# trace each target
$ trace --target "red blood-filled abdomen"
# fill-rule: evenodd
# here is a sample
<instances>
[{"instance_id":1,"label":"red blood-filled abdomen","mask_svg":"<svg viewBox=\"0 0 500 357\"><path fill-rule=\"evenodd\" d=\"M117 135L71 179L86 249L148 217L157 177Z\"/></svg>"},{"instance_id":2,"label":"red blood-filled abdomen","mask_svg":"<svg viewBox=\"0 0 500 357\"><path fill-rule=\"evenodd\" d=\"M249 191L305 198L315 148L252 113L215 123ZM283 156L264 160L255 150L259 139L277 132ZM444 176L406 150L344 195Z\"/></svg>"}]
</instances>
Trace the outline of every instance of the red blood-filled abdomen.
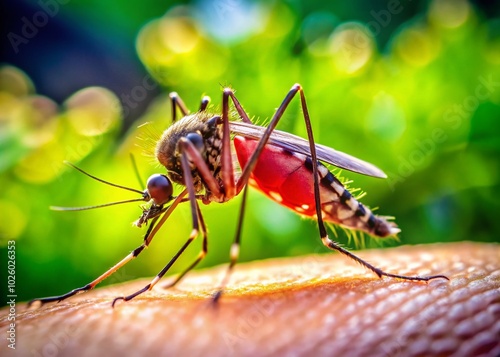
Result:
<instances>
[{"instance_id":1,"label":"red blood-filled abdomen","mask_svg":"<svg viewBox=\"0 0 500 357\"><path fill-rule=\"evenodd\" d=\"M304 165L303 159L287 153L281 148L271 145L266 145L251 176L250 184L264 193L269 197L275 201L290 208L298 213L310 216L315 215L314 201L313 176ZM242 169L244 168L256 148L258 142L254 140L245 138L237 135L234 139L234 143L239 163Z\"/></svg>"}]
</instances>

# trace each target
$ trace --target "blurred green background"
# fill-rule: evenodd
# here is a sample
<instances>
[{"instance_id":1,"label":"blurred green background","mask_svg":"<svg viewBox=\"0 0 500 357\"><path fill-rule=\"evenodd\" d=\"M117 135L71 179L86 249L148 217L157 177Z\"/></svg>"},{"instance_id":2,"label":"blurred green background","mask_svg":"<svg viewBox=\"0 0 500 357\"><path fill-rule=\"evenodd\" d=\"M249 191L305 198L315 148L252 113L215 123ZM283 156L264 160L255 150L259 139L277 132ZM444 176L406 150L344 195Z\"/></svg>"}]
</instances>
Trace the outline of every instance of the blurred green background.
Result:
<instances>
[{"instance_id":1,"label":"blurred green background","mask_svg":"<svg viewBox=\"0 0 500 357\"><path fill-rule=\"evenodd\" d=\"M130 225L141 214L137 203L81 212L53 212L48 206L85 206L135 197L132 193L102 185L63 165L64 159L105 180L140 189L128 155L134 153L143 179L162 170L153 158L154 141L171 122L168 92L176 90L192 110L196 110L202 95L211 95L214 112L219 112L222 86L231 85L247 112L261 123L270 118L292 85L297 82L304 86L317 141L378 165L389 175L387 181L344 172L353 183L368 193L362 201L382 215L393 215L402 230L400 241L405 244L460 241L499 241L500 135L500 11L498 3L443 0L423 1L354 1L350 2L213 0L185 1L72 1L65 4L51 1L7 1L2 23L4 47L0 78L0 250L2 265L6 265L7 240L16 240L16 289L19 301L62 293L88 283L139 245L145 232ZM320 243L315 222L305 220L252 190L244 227L241 260L328 252ZM105 285L156 274L183 243L191 230L189 208L184 204L175 211L147 251L108 280ZM240 200L201 207L209 230L209 253L200 268L228 261ZM278 128L306 136L298 103L294 101ZM201 246L196 241L171 271L177 273L193 260ZM380 246L379 241L367 239L367 246ZM345 232L338 232L340 242L347 243ZM6 266L1 269L3 292L6 272Z\"/></svg>"}]
</instances>

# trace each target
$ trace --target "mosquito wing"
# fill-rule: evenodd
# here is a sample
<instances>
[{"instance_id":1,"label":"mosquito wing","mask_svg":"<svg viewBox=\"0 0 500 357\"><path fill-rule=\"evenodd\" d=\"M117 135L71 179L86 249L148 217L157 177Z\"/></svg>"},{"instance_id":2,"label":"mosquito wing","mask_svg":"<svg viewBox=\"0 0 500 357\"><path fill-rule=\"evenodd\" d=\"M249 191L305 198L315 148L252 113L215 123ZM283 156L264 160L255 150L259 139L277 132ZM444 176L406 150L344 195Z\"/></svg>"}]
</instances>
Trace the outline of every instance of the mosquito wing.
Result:
<instances>
[{"instance_id":1,"label":"mosquito wing","mask_svg":"<svg viewBox=\"0 0 500 357\"><path fill-rule=\"evenodd\" d=\"M320 144L316 144L316 149L317 159L343 169L370 176L381 178L387 177L384 172L374 165L352 156ZM282 131L274 130L271 135L268 143L293 152L297 152L311 157L310 151L309 142L304 138ZM267 128L247 123L234 121L230 123L230 128L233 133L247 137L252 139L259 140Z\"/></svg>"}]
</instances>

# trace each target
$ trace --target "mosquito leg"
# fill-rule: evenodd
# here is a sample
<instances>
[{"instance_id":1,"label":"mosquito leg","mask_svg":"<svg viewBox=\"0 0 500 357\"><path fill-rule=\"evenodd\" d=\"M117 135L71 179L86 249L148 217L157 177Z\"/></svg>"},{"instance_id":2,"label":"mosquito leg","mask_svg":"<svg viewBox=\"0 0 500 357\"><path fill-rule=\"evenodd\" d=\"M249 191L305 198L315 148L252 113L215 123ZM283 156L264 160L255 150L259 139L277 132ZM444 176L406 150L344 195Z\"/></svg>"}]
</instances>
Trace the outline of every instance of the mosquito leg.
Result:
<instances>
[{"instance_id":1,"label":"mosquito leg","mask_svg":"<svg viewBox=\"0 0 500 357\"><path fill-rule=\"evenodd\" d=\"M195 268L200 261L203 260L208 252L208 247L207 232L203 217L200 210L198 205L199 221L201 230L203 237L202 246L202 250L199 254L195 261L176 278L172 283L168 284L165 288L170 288L174 286L190 271Z\"/></svg>"},{"instance_id":2,"label":"mosquito leg","mask_svg":"<svg viewBox=\"0 0 500 357\"><path fill-rule=\"evenodd\" d=\"M178 258L181 255L194 239L198 235L198 231L194 229L193 230L189 238L182 247L176 254L169 262L157 275L152 281L143 288L130 295L115 298L112 303L113 308L118 300L128 301L143 293L152 289L156 284L164 275L168 271Z\"/></svg>"},{"instance_id":3,"label":"mosquito leg","mask_svg":"<svg viewBox=\"0 0 500 357\"><path fill-rule=\"evenodd\" d=\"M223 131L222 136L221 163L221 173L224 189L225 196L227 200L233 198L236 194L235 189L235 185L232 154L231 153L231 143L229 123L229 98L232 90L226 88L223 92L222 107L222 127Z\"/></svg>"},{"instance_id":4,"label":"mosquito leg","mask_svg":"<svg viewBox=\"0 0 500 357\"><path fill-rule=\"evenodd\" d=\"M229 88L225 88L223 92L222 109L222 123L223 127L222 142L222 151L221 155L222 159L221 167L222 177L225 193L226 200L233 198L236 194L240 192L244 184L248 180L248 176L245 180L238 180L244 182L239 188L235 186L234 174L230 144L229 115L229 98L231 98L238 113L243 122L252 123L239 101L234 94L233 90Z\"/></svg>"},{"instance_id":5,"label":"mosquito leg","mask_svg":"<svg viewBox=\"0 0 500 357\"><path fill-rule=\"evenodd\" d=\"M41 306L47 303L54 302L59 302L77 294L83 292L93 289L95 286L118 270L120 268L130 261L137 257L147 246L146 242L144 242L123 259L96 279L83 287L71 290L71 291L63 295L58 296L35 299L28 302L28 307L37 302L41 303L40 307ZM148 230L146 236L149 234L153 225L151 225ZM155 219L153 222L157 221Z\"/></svg>"},{"instance_id":6,"label":"mosquito leg","mask_svg":"<svg viewBox=\"0 0 500 357\"><path fill-rule=\"evenodd\" d=\"M189 139L185 138L181 138L179 142L182 148L183 154L186 154L194 165L195 165L199 173L209 190L214 196L221 197L223 193L218 183L211 172L203 158L201 157L200 153L193 143ZM188 171L188 176L192 179L192 175L190 171ZM195 193L193 191L193 197L195 197ZM188 198L191 199L191 194Z\"/></svg>"},{"instance_id":7,"label":"mosquito leg","mask_svg":"<svg viewBox=\"0 0 500 357\"><path fill-rule=\"evenodd\" d=\"M320 198L319 185L318 163L317 159L315 143L312 130L312 127L303 90L300 88L300 93L301 105L309 141L313 171L314 181L314 192L316 207L316 213L320 236L323 243L328 249L336 250L357 262L373 272L379 277L385 276L390 277L408 280L419 281L427 281L438 278L443 278L449 280L445 275L437 275L425 277L409 276L387 273L378 268L377 268L340 246L329 238L323 221Z\"/></svg>"},{"instance_id":8,"label":"mosquito leg","mask_svg":"<svg viewBox=\"0 0 500 357\"><path fill-rule=\"evenodd\" d=\"M228 88L226 90L231 98L236 109L239 115L243 122L250 124L252 124L252 122L249 118L247 114L244 110L238 99L237 99L232 90Z\"/></svg>"},{"instance_id":9,"label":"mosquito leg","mask_svg":"<svg viewBox=\"0 0 500 357\"><path fill-rule=\"evenodd\" d=\"M181 138L179 142L181 150L181 164L183 171L183 175L185 179L185 184L191 208L192 218L192 223L193 227L190 235L188 239L181 248L161 271L157 275L152 281L141 289L129 295L115 298L112 303L113 308L118 300L128 301L143 293L152 289L158 282L163 277L191 243L198 236L200 223L199 217L200 217L199 207L196 199L196 195L192 176L188 158L188 148L194 148L194 146L187 138ZM203 224L203 230L205 230L204 222Z\"/></svg>"},{"instance_id":10,"label":"mosquito leg","mask_svg":"<svg viewBox=\"0 0 500 357\"><path fill-rule=\"evenodd\" d=\"M328 238L328 235L322 238L323 244L330 249L335 250L347 256L363 266L373 272L379 277L385 276L395 278L407 280L418 281L427 281L440 278L448 280L450 279L443 275L434 275L425 277L413 276L409 276L387 273L376 267L372 265L345 249L340 246L335 242Z\"/></svg>"},{"instance_id":11,"label":"mosquito leg","mask_svg":"<svg viewBox=\"0 0 500 357\"><path fill-rule=\"evenodd\" d=\"M258 143L257 147L251 157L248 161L245 167L243 168L242 173L236 185L236 191L238 194L247 183L251 173L255 167L257 163L258 159L269 139L273 130L275 129L284 112L298 91L302 91L302 87L298 84L295 84L290 90L280 106L277 110L272 119Z\"/></svg>"},{"instance_id":12,"label":"mosquito leg","mask_svg":"<svg viewBox=\"0 0 500 357\"><path fill-rule=\"evenodd\" d=\"M134 259L149 245L156 233L179 203L181 202L186 192L183 192L175 199L171 206L167 209L159 222L157 222L160 216L153 218L152 222L147 231L144 237L144 242L124 258L100 276L90 283L80 288L75 289L63 295L43 298L35 299L28 302L28 307L38 302L42 305L52 302L59 302L77 294L83 292L93 289L97 285L130 261Z\"/></svg>"},{"instance_id":13,"label":"mosquito leg","mask_svg":"<svg viewBox=\"0 0 500 357\"><path fill-rule=\"evenodd\" d=\"M243 189L243 194L239 217L238 220L237 229L235 235L235 239L231 247L230 254L230 263L227 270L225 275L219 287L217 292L213 295L213 301L215 304L219 300L222 295L227 284L234 267L237 262L239 255L240 250L241 234L244 216L248 189L248 185Z\"/></svg>"},{"instance_id":14,"label":"mosquito leg","mask_svg":"<svg viewBox=\"0 0 500 357\"><path fill-rule=\"evenodd\" d=\"M200 113L201 112L205 111L210 101L210 97L208 96L204 96L201 101L199 109Z\"/></svg>"},{"instance_id":15,"label":"mosquito leg","mask_svg":"<svg viewBox=\"0 0 500 357\"><path fill-rule=\"evenodd\" d=\"M295 84L291 89L274 115L271 121L259 142L252 156L248 161L237 183L236 192L240 192L243 187L248 181L250 175L255 166L262 151L267 143L272 132L275 128L289 104L298 92L300 92L300 99L310 147L314 185L314 193L317 219L320 236L324 245L331 249L336 250L356 261L375 273L380 277L385 276L410 280L426 281L437 278L447 278L443 275L439 275L427 277L410 277L387 273L373 266L341 247L336 243L328 238L327 231L323 222L320 197L319 183L318 164L315 143L313 135L311 123L304 93L300 84Z\"/></svg>"},{"instance_id":16,"label":"mosquito leg","mask_svg":"<svg viewBox=\"0 0 500 357\"><path fill-rule=\"evenodd\" d=\"M169 95L171 101L172 113L172 122L175 122L177 119L177 106L181 111L184 117L185 116L189 114L189 111L184 103L180 97L176 92L171 92Z\"/></svg>"}]
</instances>

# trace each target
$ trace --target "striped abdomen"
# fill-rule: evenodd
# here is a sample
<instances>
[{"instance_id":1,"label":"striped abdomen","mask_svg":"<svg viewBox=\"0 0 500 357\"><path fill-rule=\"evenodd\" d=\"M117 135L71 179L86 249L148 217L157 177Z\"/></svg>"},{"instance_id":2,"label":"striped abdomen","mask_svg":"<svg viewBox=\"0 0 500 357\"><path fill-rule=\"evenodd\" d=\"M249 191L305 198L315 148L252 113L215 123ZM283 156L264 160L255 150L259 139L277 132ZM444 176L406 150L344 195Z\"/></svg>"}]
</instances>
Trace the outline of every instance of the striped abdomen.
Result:
<instances>
[{"instance_id":1,"label":"striped abdomen","mask_svg":"<svg viewBox=\"0 0 500 357\"><path fill-rule=\"evenodd\" d=\"M316 215L311 158L302 154L288 151L274 145L266 145L250 178L250 184L264 193L270 198L302 215L314 218ZM318 162L318 171L320 178L320 199L324 221L335 223L350 229L360 230L376 236L383 237L396 234L400 231L395 224L375 215L366 207L356 200L334 175L323 165ZM257 141L239 136L235 136L234 143L240 167L244 167L257 145Z\"/></svg>"}]
</instances>

